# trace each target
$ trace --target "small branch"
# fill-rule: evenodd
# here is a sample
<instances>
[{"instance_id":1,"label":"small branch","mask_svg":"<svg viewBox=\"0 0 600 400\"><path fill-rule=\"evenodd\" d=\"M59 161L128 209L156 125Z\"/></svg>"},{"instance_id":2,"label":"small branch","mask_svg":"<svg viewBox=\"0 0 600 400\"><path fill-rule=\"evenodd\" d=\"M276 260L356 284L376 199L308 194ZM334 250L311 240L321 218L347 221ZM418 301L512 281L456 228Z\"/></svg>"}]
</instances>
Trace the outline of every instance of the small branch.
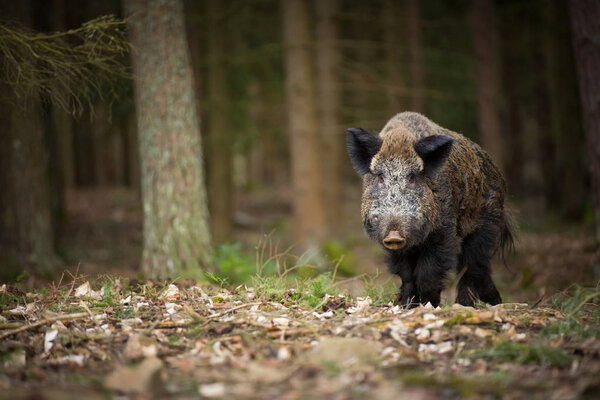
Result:
<instances>
[{"instance_id":1,"label":"small branch","mask_svg":"<svg viewBox=\"0 0 600 400\"><path fill-rule=\"evenodd\" d=\"M18 333L44 325L51 324L57 321L61 321L77 319L90 316L87 312L82 312L78 313L64 315L61 315L50 318L46 318L42 320L37 321L31 324L23 325L18 328L0 334L0 341L8 337Z\"/></svg>"},{"instance_id":2,"label":"small branch","mask_svg":"<svg viewBox=\"0 0 600 400\"><path fill-rule=\"evenodd\" d=\"M229 313L243 308L250 307L256 305L260 305L263 303L261 302L257 302L253 303L246 303L232 308L219 313L208 316L207 318L210 319L218 318L225 315Z\"/></svg>"}]
</instances>

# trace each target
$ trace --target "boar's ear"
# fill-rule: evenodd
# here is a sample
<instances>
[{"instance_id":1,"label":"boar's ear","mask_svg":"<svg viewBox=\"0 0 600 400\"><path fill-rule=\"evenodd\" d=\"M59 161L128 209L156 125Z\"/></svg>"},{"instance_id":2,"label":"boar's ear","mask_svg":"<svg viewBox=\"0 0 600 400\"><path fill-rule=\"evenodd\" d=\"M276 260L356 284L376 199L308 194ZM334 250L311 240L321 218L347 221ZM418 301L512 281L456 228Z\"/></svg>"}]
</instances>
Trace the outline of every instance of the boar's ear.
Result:
<instances>
[{"instance_id":1,"label":"boar's ear","mask_svg":"<svg viewBox=\"0 0 600 400\"><path fill-rule=\"evenodd\" d=\"M351 128L347 130L346 140L348 153L354 168L360 175L364 175L369 171L371 160L376 153L380 150L382 144L382 140L377 133L367 131L361 128Z\"/></svg>"},{"instance_id":2,"label":"boar's ear","mask_svg":"<svg viewBox=\"0 0 600 400\"><path fill-rule=\"evenodd\" d=\"M447 158L450 152L454 140L448 136L438 135L432 135L419 140L414 144L414 148L417 153L424 161L424 174L432 178L436 171L443 163Z\"/></svg>"}]
</instances>

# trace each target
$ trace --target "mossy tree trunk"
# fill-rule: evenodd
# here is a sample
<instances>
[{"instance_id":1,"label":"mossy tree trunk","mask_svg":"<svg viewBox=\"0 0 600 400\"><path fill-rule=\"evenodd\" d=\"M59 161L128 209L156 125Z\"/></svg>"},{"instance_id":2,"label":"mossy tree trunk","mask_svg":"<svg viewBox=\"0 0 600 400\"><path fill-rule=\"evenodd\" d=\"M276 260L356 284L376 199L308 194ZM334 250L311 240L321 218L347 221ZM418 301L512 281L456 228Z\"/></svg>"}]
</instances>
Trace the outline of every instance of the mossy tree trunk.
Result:
<instances>
[{"instance_id":1,"label":"mossy tree trunk","mask_svg":"<svg viewBox=\"0 0 600 400\"><path fill-rule=\"evenodd\" d=\"M126 6L133 49L132 60L135 78L134 85L140 148L142 199L144 215L144 243L142 267L147 275L156 278L184 276L198 277L203 269L209 268L212 254L206 194L204 182L203 161L199 123L189 51L185 31L182 0L126 0Z\"/></svg>"},{"instance_id":2,"label":"mossy tree trunk","mask_svg":"<svg viewBox=\"0 0 600 400\"><path fill-rule=\"evenodd\" d=\"M326 225L321 184L322 180L322 169L317 128L317 117L314 74L312 69L311 44L308 3L302 0L283 0L283 24L286 84L288 131L290 139L292 171L294 224L294 237L299 249L306 249L323 239Z\"/></svg>"},{"instance_id":3,"label":"mossy tree trunk","mask_svg":"<svg viewBox=\"0 0 600 400\"><path fill-rule=\"evenodd\" d=\"M588 162L591 176L596 226L597 238L600 239L600 73L600 44L598 40L600 29L600 3L596 0L570 0L570 9L572 37L579 80L579 87L588 152Z\"/></svg>"}]
</instances>

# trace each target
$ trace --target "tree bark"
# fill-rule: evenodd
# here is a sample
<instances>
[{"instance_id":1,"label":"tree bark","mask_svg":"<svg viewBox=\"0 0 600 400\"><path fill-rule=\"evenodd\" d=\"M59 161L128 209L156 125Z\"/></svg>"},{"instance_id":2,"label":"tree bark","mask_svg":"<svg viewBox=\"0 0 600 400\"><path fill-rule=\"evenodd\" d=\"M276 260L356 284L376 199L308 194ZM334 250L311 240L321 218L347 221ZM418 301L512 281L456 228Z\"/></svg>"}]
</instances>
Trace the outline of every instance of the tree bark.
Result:
<instances>
[{"instance_id":1,"label":"tree bark","mask_svg":"<svg viewBox=\"0 0 600 400\"><path fill-rule=\"evenodd\" d=\"M55 272L61 263L55 252L55 241L52 217L48 165L48 153L45 147L41 105L40 99L36 97L26 98L17 98L9 86L2 84L0 88L0 125L3 129L0 138L0 276L4 278L14 278L25 269L44 274ZM1 1L0 11L5 17L18 19L21 23L32 26L32 6L30 1L13 2Z\"/></svg>"},{"instance_id":2,"label":"tree bark","mask_svg":"<svg viewBox=\"0 0 600 400\"><path fill-rule=\"evenodd\" d=\"M341 126L339 114L340 108L340 89L339 85L340 63L339 33L337 19L340 9L338 0L315 0L317 22L316 27L316 44L317 80L319 107L319 132L322 138L323 148L328 160L327 165L322 171L323 181L328 183L324 187L324 201L326 209L328 232L340 235L341 229L343 194L343 168L344 131Z\"/></svg>"},{"instance_id":3,"label":"tree bark","mask_svg":"<svg viewBox=\"0 0 600 400\"><path fill-rule=\"evenodd\" d=\"M100 100L94 104L93 111L93 115L91 115L91 132L88 133L91 135L91 141L93 152L93 161L94 181L96 186L105 187L111 183L109 178L110 170L110 165L108 165L109 155L108 156L109 146L109 106L107 102Z\"/></svg>"},{"instance_id":4,"label":"tree bark","mask_svg":"<svg viewBox=\"0 0 600 400\"><path fill-rule=\"evenodd\" d=\"M44 147L44 134L42 126L40 105L38 99L29 99L25 105L11 94L12 89L4 87L1 103L0 122L4 130L0 138L0 227L0 270L7 275L15 275L24 269L30 269L38 273L50 273L59 267L60 262L55 253L54 247L55 241L52 220L47 164L47 153Z\"/></svg>"},{"instance_id":5,"label":"tree bark","mask_svg":"<svg viewBox=\"0 0 600 400\"><path fill-rule=\"evenodd\" d=\"M500 131L500 121L498 111L499 78L496 66L498 62L497 57L497 34L492 0L472 0L471 25L475 57L475 68L477 92L479 142L492 158L499 169L503 171L502 139Z\"/></svg>"},{"instance_id":6,"label":"tree bark","mask_svg":"<svg viewBox=\"0 0 600 400\"><path fill-rule=\"evenodd\" d=\"M209 269L212 253L199 126L190 57L185 32L182 0L126 0L126 6L133 50L132 61L135 77L134 85L139 137L144 225L143 271L150 277L161 278L182 276L199 277L202 268Z\"/></svg>"},{"instance_id":7,"label":"tree bark","mask_svg":"<svg viewBox=\"0 0 600 400\"><path fill-rule=\"evenodd\" d=\"M421 27L421 20L419 0L408 0L407 7L407 17L408 43L410 60L411 94L411 99L410 103L412 111L422 113L426 113L426 108L424 92L425 86L425 69L422 52Z\"/></svg>"},{"instance_id":8,"label":"tree bark","mask_svg":"<svg viewBox=\"0 0 600 400\"><path fill-rule=\"evenodd\" d=\"M600 73L600 2L593 0L570 0L570 10L572 37L579 81L579 88L588 153L588 163L591 177L594 207L596 218L596 231L598 239L600 239Z\"/></svg>"},{"instance_id":9,"label":"tree bark","mask_svg":"<svg viewBox=\"0 0 600 400\"><path fill-rule=\"evenodd\" d=\"M388 114L391 116L402 111L405 106L401 100L404 94L404 88L405 84L402 72L402 62L401 41L398 23L402 14L397 0L385 0L382 9L382 16L384 32L383 40L385 48L386 61L385 59L387 77L386 92L389 110Z\"/></svg>"},{"instance_id":10,"label":"tree bark","mask_svg":"<svg viewBox=\"0 0 600 400\"><path fill-rule=\"evenodd\" d=\"M323 167L320 162L320 151L317 130L317 118L313 72L311 68L311 44L307 3L302 0L283 0L283 27L285 62L288 129L290 139L293 189L294 229L295 240L300 249L306 249L323 239L326 224L322 196L321 183Z\"/></svg>"},{"instance_id":11,"label":"tree bark","mask_svg":"<svg viewBox=\"0 0 600 400\"><path fill-rule=\"evenodd\" d=\"M585 151L585 139L582 125L577 86L577 79L570 38L568 4L563 2L549 2L543 10L545 33L543 40L544 57L546 66L546 83L548 88L551 125L553 134L554 152L554 176L546 183L557 187L557 202L559 207L558 211L566 218L572 220L580 220L583 214L585 197L587 174L582 173L586 168L585 163L581 156ZM568 185L556 185L556 177L562 182L568 182Z\"/></svg>"},{"instance_id":12,"label":"tree bark","mask_svg":"<svg viewBox=\"0 0 600 400\"><path fill-rule=\"evenodd\" d=\"M230 91L228 85L228 69L227 51L225 39L226 33L223 23L225 17L222 0L207 0L207 42L206 55L208 59L207 138L207 151L208 189L212 231L215 242L220 243L231 238L233 214L233 152L235 139L231 124L232 119Z\"/></svg>"}]
</instances>

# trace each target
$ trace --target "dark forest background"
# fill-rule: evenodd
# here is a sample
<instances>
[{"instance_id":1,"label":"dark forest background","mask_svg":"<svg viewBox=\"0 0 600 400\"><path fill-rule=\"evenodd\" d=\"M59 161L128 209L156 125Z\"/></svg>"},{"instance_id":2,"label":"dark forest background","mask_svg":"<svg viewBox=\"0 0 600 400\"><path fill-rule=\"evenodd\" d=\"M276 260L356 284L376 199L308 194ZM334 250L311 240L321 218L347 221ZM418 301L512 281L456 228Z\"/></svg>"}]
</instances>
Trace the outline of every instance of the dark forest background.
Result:
<instances>
[{"instance_id":1,"label":"dark forest background","mask_svg":"<svg viewBox=\"0 0 600 400\"><path fill-rule=\"evenodd\" d=\"M556 0L496 1L341 0L300 2L300 11L278 0L190 0L183 2L186 34L167 45L187 42L201 131L211 234L214 250L209 269L227 276L230 283L240 283L259 251L295 254L324 272L336 265L341 274L353 275L382 268L380 251L363 236L359 219L360 183L345 154L345 128L358 126L377 131L398 111L419 111L437 123L481 143L504 172L509 187L509 203L521 232L515 256L508 260L508 270L497 264L503 290L539 296L547 290L598 279L598 266L592 186L594 152L586 138L577 69L573 24L576 19L568 2ZM118 273L135 276L142 271L143 225L140 137L132 80L120 76L74 113L43 97L15 100L10 82L3 82L1 168L3 224L0 228L1 280L56 277L64 268L86 274ZM39 32L67 31L103 15L129 16L122 1L24 0L19 2L2 1L4 26L15 24ZM129 56L124 54L121 63L130 66ZM298 87L305 96L296 103ZM157 34L155 42L170 40Z\"/></svg>"}]
</instances>

